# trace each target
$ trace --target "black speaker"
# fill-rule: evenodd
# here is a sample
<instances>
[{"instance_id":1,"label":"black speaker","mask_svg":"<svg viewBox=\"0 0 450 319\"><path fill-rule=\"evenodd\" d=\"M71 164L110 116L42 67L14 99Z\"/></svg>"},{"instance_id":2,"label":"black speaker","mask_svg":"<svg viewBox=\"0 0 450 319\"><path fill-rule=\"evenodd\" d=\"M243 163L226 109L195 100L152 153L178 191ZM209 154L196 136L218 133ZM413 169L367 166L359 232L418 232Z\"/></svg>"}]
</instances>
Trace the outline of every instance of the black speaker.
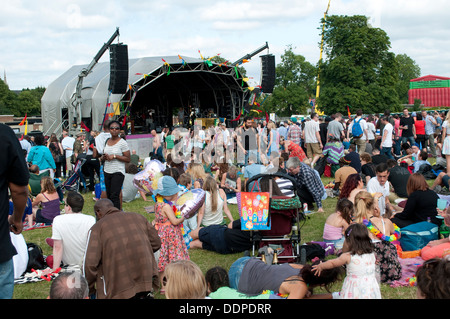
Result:
<instances>
[{"instance_id":1,"label":"black speaker","mask_svg":"<svg viewBox=\"0 0 450 319\"><path fill-rule=\"evenodd\" d=\"M268 55L262 55L261 58L261 63L262 67L261 74L261 91L264 93L272 93L275 83L275 78L276 74L275 67L276 69L275 62L275 56L271 54L266 54Z\"/></svg>"},{"instance_id":2,"label":"black speaker","mask_svg":"<svg viewBox=\"0 0 450 319\"><path fill-rule=\"evenodd\" d=\"M121 44L114 44L109 46L110 56L110 77L109 86L108 90L113 94L125 94L127 90L128 84L128 73L129 69L128 62L128 54L127 45Z\"/></svg>"}]
</instances>

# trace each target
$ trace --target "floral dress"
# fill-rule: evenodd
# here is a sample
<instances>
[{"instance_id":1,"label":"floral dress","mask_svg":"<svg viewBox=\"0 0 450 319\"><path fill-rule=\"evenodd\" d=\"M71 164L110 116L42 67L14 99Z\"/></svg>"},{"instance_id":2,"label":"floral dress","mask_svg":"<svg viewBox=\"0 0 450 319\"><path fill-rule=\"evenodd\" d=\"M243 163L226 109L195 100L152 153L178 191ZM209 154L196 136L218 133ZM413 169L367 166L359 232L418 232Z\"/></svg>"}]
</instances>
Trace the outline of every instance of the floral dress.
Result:
<instances>
[{"instance_id":1,"label":"floral dress","mask_svg":"<svg viewBox=\"0 0 450 319\"><path fill-rule=\"evenodd\" d=\"M340 299L381 299L381 294L379 285L376 274L376 258L374 252L369 254L357 255L351 255L351 260L347 267L347 274L344 280L340 294Z\"/></svg>"},{"instance_id":2,"label":"floral dress","mask_svg":"<svg viewBox=\"0 0 450 319\"><path fill-rule=\"evenodd\" d=\"M158 263L158 271L162 272L169 263L176 260L188 260L190 259L186 245L182 234L183 222L178 225L173 225L165 214L162 213L162 209L165 203L156 203L155 208L155 226L158 230L158 234L161 239L161 245Z\"/></svg>"}]
</instances>

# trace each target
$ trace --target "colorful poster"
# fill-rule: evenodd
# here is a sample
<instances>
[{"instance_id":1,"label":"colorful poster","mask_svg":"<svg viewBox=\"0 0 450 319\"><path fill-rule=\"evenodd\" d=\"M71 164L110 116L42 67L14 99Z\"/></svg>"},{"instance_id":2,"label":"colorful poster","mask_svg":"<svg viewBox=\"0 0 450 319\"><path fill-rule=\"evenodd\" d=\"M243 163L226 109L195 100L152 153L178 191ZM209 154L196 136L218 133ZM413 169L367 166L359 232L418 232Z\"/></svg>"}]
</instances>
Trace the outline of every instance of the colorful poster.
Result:
<instances>
[{"instance_id":1,"label":"colorful poster","mask_svg":"<svg viewBox=\"0 0 450 319\"><path fill-rule=\"evenodd\" d=\"M269 215L269 206L270 194L263 192L241 192L237 194L237 200L241 222L241 230L270 230Z\"/></svg>"}]
</instances>

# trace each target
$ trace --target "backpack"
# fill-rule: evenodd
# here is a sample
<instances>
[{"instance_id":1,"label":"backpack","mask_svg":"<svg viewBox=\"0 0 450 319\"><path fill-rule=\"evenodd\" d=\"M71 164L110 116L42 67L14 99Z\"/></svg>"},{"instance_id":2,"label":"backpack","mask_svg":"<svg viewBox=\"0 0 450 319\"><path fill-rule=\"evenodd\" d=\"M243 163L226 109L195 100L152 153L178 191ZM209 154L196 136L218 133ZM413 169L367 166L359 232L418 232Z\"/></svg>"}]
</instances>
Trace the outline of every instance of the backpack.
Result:
<instances>
[{"instance_id":1,"label":"backpack","mask_svg":"<svg viewBox=\"0 0 450 319\"><path fill-rule=\"evenodd\" d=\"M363 131L362 126L361 128L360 121L363 119L361 118L360 117L359 121L354 120L352 127L352 134L354 138L360 138L362 137L364 132Z\"/></svg>"},{"instance_id":2,"label":"backpack","mask_svg":"<svg viewBox=\"0 0 450 319\"><path fill-rule=\"evenodd\" d=\"M34 269L36 270L41 269L45 269L46 268L46 264L43 252L40 246L34 243L27 243L28 255L29 257L26 272L31 272L33 268Z\"/></svg>"}]
</instances>

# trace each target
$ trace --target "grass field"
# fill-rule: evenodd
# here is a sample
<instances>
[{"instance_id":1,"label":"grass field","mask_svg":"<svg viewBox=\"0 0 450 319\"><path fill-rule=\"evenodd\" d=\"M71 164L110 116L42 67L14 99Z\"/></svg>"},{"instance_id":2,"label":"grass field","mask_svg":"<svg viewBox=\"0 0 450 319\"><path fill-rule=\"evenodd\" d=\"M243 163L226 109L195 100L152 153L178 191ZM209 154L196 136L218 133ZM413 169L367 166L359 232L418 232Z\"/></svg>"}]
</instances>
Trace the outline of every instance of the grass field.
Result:
<instances>
[{"instance_id":1,"label":"grass field","mask_svg":"<svg viewBox=\"0 0 450 319\"><path fill-rule=\"evenodd\" d=\"M309 215L301 230L302 238L302 242L315 241L321 241L324 223L328 215L335 211L336 198L328 198L323 202L325 213L316 213ZM228 270L234 261L243 255L242 253L229 255L224 255L204 250L196 250L192 249L189 251L191 260L198 264L201 269L205 272L210 268L216 266L221 266ZM46 281L16 285L13 298L16 299L45 299L48 295L50 283ZM415 299L416 295L416 287L410 287L392 288L384 283L381 287L381 291L383 299ZM43 228L23 232L26 241L36 243L42 247L45 255L50 255L52 251L45 241L46 237L51 237L51 228ZM152 202L146 202L140 198L128 203L124 203L123 208L124 211L136 212L146 216L149 221L153 220L155 214L150 214L145 211L144 207L152 205ZM94 202L92 193L84 194L85 202L84 213L93 215L93 210ZM235 219L239 217L237 205L230 205L230 209ZM339 291L341 283L334 286L332 291ZM332 179L323 178L324 186ZM163 296L157 295L156 298L164 298Z\"/></svg>"}]
</instances>

